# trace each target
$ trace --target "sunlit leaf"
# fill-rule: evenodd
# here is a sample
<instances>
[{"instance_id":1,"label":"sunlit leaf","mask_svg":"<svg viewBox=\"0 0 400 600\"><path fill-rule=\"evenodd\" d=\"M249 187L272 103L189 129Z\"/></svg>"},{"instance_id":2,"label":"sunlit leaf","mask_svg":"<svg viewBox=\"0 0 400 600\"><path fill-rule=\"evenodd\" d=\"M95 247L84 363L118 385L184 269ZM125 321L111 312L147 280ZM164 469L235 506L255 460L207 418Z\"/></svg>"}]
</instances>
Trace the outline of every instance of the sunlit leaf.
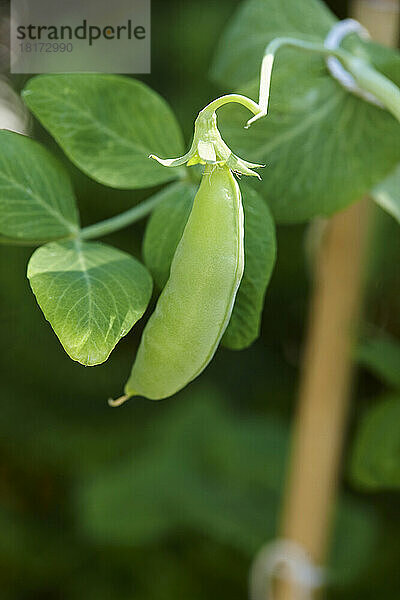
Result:
<instances>
[{"instance_id":1,"label":"sunlit leaf","mask_svg":"<svg viewBox=\"0 0 400 600\"><path fill-rule=\"evenodd\" d=\"M29 108L56 140L73 163L88 175L103 184L118 188L137 188L153 186L179 177L179 169L167 169L148 158L150 153L163 157L178 156L184 151L181 131L170 108L163 98L143 83L127 77L105 74L53 74L38 76L30 80L23 91L23 97Z\"/></svg>"},{"instance_id":2,"label":"sunlit leaf","mask_svg":"<svg viewBox=\"0 0 400 600\"><path fill-rule=\"evenodd\" d=\"M47 244L35 251L28 265L28 276L32 289L45 316L52 326L64 348L71 358L87 366L92 366L104 362L120 339L127 334L134 324L143 314L151 297L152 284L150 276L145 267L129 255L104 244L96 243L83 243L78 240Z\"/></svg>"}]
</instances>

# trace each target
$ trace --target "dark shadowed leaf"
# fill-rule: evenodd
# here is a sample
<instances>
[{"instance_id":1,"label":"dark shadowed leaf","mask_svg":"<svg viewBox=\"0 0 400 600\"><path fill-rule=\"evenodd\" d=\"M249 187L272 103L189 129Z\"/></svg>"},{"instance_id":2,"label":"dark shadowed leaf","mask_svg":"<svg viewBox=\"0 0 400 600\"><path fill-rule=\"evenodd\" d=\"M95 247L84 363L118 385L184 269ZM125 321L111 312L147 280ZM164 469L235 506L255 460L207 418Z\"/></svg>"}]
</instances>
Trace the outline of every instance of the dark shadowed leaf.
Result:
<instances>
[{"instance_id":1,"label":"dark shadowed leaf","mask_svg":"<svg viewBox=\"0 0 400 600\"><path fill-rule=\"evenodd\" d=\"M373 372L378 377L389 386L400 390L400 343L395 339L387 335L381 335L364 339L357 348L355 357L359 363Z\"/></svg>"},{"instance_id":2,"label":"dark shadowed leaf","mask_svg":"<svg viewBox=\"0 0 400 600\"><path fill-rule=\"evenodd\" d=\"M395 396L380 400L366 414L360 426L354 443L350 466L352 479L357 486L373 490L400 489L400 396Z\"/></svg>"},{"instance_id":3,"label":"dark shadowed leaf","mask_svg":"<svg viewBox=\"0 0 400 600\"><path fill-rule=\"evenodd\" d=\"M262 197L246 183L240 183L245 216L245 269L243 278L239 288L230 322L222 339L222 344L229 348L239 350L247 347L256 340L259 334L266 290L272 274L276 258L276 247L275 226L268 207Z\"/></svg>"},{"instance_id":4,"label":"dark shadowed leaf","mask_svg":"<svg viewBox=\"0 0 400 600\"><path fill-rule=\"evenodd\" d=\"M0 133L0 233L12 243L12 239L31 241L45 241L75 234L79 227L79 218L71 182L62 165L40 144L23 135L3 129Z\"/></svg>"},{"instance_id":5,"label":"dark shadowed leaf","mask_svg":"<svg viewBox=\"0 0 400 600\"><path fill-rule=\"evenodd\" d=\"M163 288L168 279L172 260L189 216L197 189L193 184L183 182L174 184L164 191L168 194L153 212L148 222L143 242L143 255L145 263L151 272L155 282L159 289Z\"/></svg>"}]
</instances>

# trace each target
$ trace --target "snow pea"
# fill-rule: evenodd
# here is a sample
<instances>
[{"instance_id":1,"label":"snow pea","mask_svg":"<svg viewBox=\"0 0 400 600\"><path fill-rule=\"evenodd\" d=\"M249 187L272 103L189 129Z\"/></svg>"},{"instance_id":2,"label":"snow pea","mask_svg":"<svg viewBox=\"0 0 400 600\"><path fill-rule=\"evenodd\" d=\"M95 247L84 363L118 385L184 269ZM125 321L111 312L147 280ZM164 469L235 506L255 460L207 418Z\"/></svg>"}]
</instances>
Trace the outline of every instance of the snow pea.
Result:
<instances>
[{"instance_id":1,"label":"snow pea","mask_svg":"<svg viewBox=\"0 0 400 600\"><path fill-rule=\"evenodd\" d=\"M244 269L244 221L240 189L229 168L224 164L208 164L205 168L202 180L194 201L192 210L171 264L170 276L159 298L154 312L145 327L131 375L126 385L124 398L138 395L157 400L173 395L200 374L212 359L229 321Z\"/></svg>"}]
</instances>

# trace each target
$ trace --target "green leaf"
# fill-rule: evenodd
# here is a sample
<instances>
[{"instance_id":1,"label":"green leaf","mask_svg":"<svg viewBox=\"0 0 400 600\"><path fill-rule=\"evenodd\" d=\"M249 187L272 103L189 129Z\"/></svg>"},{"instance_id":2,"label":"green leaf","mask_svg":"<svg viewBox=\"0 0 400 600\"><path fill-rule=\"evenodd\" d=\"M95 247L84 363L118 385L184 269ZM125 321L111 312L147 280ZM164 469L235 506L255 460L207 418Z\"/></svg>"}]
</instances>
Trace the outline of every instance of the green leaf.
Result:
<instances>
[{"instance_id":1,"label":"green leaf","mask_svg":"<svg viewBox=\"0 0 400 600\"><path fill-rule=\"evenodd\" d=\"M52 326L65 350L72 359L87 366L92 366L104 362L120 339L128 333L131 328L143 314L150 299L152 288L151 278L145 267L129 255L106 245L98 243L83 243L77 240L48 244L35 251L28 265L28 276L32 289L45 316Z\"/></svg>"},{"instance_id":2,"label":"green leaf","mask_svg":"<svg viewBox=\"0 0 400 600\"><path fill-rule=\"evenodd\" d=\"M267 164L261 187L277 221L287 223L302 222L317 216L328 216L362 197L383 179L400 160L400 125L389 113L347 92L328 73L324 59L317 55L297 49L284 48L278 53L272 77L269 116L255 123L249 130L242 130L247 117L244 109L230 105L221 111L220 122L223 137L235 152L252 161ZM226 85L242 85L241 91L253 98L258 99L258 71L265 46L276 36L297 36L321 42L335 21L320 2L308 0L251 0L244 3L229 26L223 38L214 68L214 75ZM345 44L357 55L372 58L376 55L380 70L397 82L400 78L400 58L396 51L360 41L355 36Z\"/></svg>"},{"instance_id":3,"label":"green leaf","mask_svg":"<svg viewBox=\"0 0 400 600\"><path fill-rule=\"evenodd\" d=\"M372 190L372 196L376 203L383 209L390 214L400 223L400 165L398 165L394 172Z\"/></svg>"},{"instance_id":4,"label":"green leaf","mask_svg":"<svg viewBox=\"0 0 400 600\"><path fill-rule=\"evenodd\" d=\"M0 133L0 233L12 243L12 239L31 241L45 241L75 234L79 227L79 218L71 182L62 165L40 144L23 135L3 129Z\"/></svg>"},{"instance_id":5,"label":"green leaf","mask_svg":"<svg viewBox=\"0 0 400 600\"><path fill-rule=\"evenodd\" d=\"M173 484L176 467L160 455L156 461L151 457L136 457L132 460L114 463L112 470L106 467L99 471L100 476L89 477L78 490L76 504L79 519L85 531L95 542L103 544L138 546L157 540L176 527L176 514L173 507L169 507L162 493L163 487L167 488Z\"/></svg>"},{"instance_id":6,"label":"green leaf","mask_svg":"<svg viewBox=\"0 0 400 600\"><path fill-rule=\"evenodd\" d=\"M27 240L15 238L12 238L5 236L0 235L0 245L6 245L27 246L31 246L40 245L45 241L43 240Z\"/></svg>"},{"instance_id":7,"label":"green leaf","mask_svg":"<svg viewBox=\"0 0 400 600\"><path fill-rule=\"evenodd\" d=\"M158 94L139 81L126 77L102 74L59 74L37 76L30 80L23 91L23 97L28 107L56 140L73 163L85 173L100 183L117 188L139 188L153 186L178 178L181 171L163 167L148 157L151 152L161 157L178 156L184 151L181 131L169 106Z\"/></svg>"},{"instance_id":8,"label":"green leaf","mask_svg":"<svg viewBox=\"0 0 400 600\"><path fill-rule=\"evenodd\" d=\"M240 183L245 215L245 268L243 278L237 296L231 319L222 341L227 348L242 349L248 346L258 337L265 293L275 263L276 253L276 244L274 224L267 206L261 197L247 184ZM163 288L169 276L171 262L189 216L197 187L186 183L171 185L170 194L154 211L149 220L144 239L143 252L145 262L159 288Z\"/></svg>"},{"instance_id":9,"label":"green leaf","mask_svg":"<svg viewBox=\"0 0 400 600\"><path fill-rule=\"evenodd\" d=\"M221 343L228 348L239 350L247 347L256 340L259 334L266 290L272 274L276 258L276 246L275 227L269 210L265 202L260 195L247 184L241 182L241 187L245 218L245 269L242 281L239 288L230 322Z\"/></svg>"},{"instance_id":10,"label":"green leaf","mask_svg":"<svg viewBox=\"0 0 400 600\"><path fill-rule=\"evenodd\" d=\"M38 518L37 514L30 514L28 509L22 512L10 507L3 501L0 506L0 526L2 533L0 540L0 559L10 572L15 586L17 577L21 577L29 585L38 585L48 586L60 581L66 577L67 567L78 568L82 560L82 549L69 533L65 532L62 536L51 524ZM6 577L2 576L2 589Z\"/></svg>"},{"instance_id":11,"label":"green leaf","mask_svg":"<svg viewBox=\"0 0 400 600\"><path fill-rule=\"evenodd\" d=\"M245 413L233 414L228 402L215 389L197 387L197 391L182 394L173 406L169 404L152 427L152 435L144 447L98 470L81 481L76 493L76 520L87 537L98 544L139 546L150 543L159 545L166 536L194 532L238 550L243 556L251 558L267 542L274 539L284 485L284 475L289 445L289 432L285 423L275 417L255 418ZM359 500L340 499L335 522L332 551L329 569L335 580L348 582L357 577L369 561L375 542L376 520Z\"/></svg>"},{"instance_id":12,"label":"green leaf","mask_svg":"<svg viewBox=\"0 0 400 600\"><path fill-rule=\"evenodd\" d=\"M329 576L333 585L346 586L358 580L375 559L379 527L379 521L375 513L359 499L343 494L339 499L335 512L332 542L329 553L328 568Z\"/></svg>"},{"instance_id":13,"label":"green leaf","mask_svg":"<svg viewBox=\"0 0 400 600\"><path fill-rule=\"evenodd\" d=\"M352 453L350 469L352 479L356 485L373 490L400 489L400 397L396 396L383 399L367 412L357 433Z\"/></svg>"},{"instance_id":14,"label":"green leaf","mask_svg":"<svg viewBox=\"0 0 400 600\"><path fill-rule=\"evenodd\" d=\"M262 58L267 44L275 38L284 36L301 37L317 42L326 36L336 20L324 3L317 0L248 0L241 3L220 40L211 72L212 79L225 86L237 87L258 77Z\"/></svg>"},{"instance_id":15,"label":"green leaf","mask_svg":"<svg viewBox=\"0 0 400 600\"><path fill-rule=\"evenodd\" d=\"M182 235L191 210L197 187L189 183L179 182L164 190L165 197L162 202L152 213L148 222L143 242L143 253L144 261L151 273L158 288L163 289L169 277L170 267L175 251Z\"/></svg>"},{"instance_id":16,"label":"green leaf","mask_svg":"<svg viewBox=\"0 0 400 600\"><path fill-rule=\"evenodd\" d=\"M266 535L272 536L278 501L278 492L274 487L276 478L281 477L287 448L287 430L278 419L260 424L256 419L233 418L229 410L223 406L220 394L208 388L206 393L201 391L184 398L155 425L151 442L132 461L132 454L99 471L84 481L77 491L77 517L88 536L101 543L139 545L159 540L172 531L206 531L210 538L219 539L251 555L257 550ZM211 468L204 471L203 467L205 456ZM249 473L248 464L257 467ZM199 427L199 423L208 423L207 428Z\"/></svg>"},{"instance_id":17,"label":"green leaf","mask_svg":"<svg viewBox=\"0 0 400 600\"><path fill-rule=\"evenodd\" d=\"M390 386L400 390L400 343L387 335L377 337L368 338L362 341L356 351L355 357L358 363L369 369L384 382Z\"/></svg>"}]
</instances>

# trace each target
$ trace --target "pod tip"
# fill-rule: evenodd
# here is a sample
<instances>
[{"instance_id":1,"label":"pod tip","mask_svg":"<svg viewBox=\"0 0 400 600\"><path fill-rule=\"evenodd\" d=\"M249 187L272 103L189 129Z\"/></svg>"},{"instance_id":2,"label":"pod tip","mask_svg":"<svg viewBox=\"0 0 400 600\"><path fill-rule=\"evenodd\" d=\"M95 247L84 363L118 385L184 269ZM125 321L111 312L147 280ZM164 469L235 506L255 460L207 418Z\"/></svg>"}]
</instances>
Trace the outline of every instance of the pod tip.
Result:
<instances>
[{"instance_id":1,"label":"pod tip","mask_svg":"<svg viewBox=\"0 0 400 600\"><path fill-rule=\"evenodd\" d=\"M128 400L131 396L129 395L124 395L114 400L115 399L110 398L108 400L108 405L111 407L118 407L120 406Z\"/></svg>"}]
</instances>

